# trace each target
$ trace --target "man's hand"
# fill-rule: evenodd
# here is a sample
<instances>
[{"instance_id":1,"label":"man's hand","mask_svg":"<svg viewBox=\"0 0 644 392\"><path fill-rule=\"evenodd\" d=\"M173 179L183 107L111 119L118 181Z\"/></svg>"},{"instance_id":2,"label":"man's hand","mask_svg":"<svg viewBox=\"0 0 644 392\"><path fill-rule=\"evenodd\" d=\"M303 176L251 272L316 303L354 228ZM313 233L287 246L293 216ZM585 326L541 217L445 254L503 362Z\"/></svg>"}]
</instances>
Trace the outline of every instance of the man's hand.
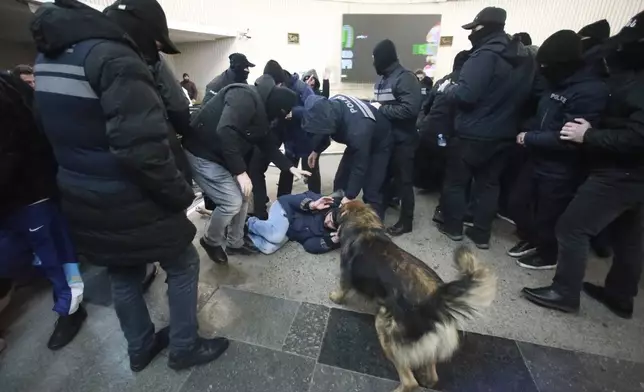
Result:
<instances>
[{"instance_id":1,"label":"man's hand","mask_svg":"<svg viewBox=\"0 0 644 392\"><path fill-rule=\"evenodd\" d=\"M525 145L525 138L526 132L522 132L518 134L516 138L516 143L523 146Z\"/></svg>"},{"instance_id":2,"label":"man's hand","mask_svg":"<svg viewBox=\"0 0 644 392\"><path fill-rule=\"evenodd\" d=\"M314 151L309 154L307 161L308 165L311 169L315 168L318 157L319 156L317 152Z\"/></svg>"},{"instance_id":3,"label":"man's hand","mask_svg":"<svg viewBox=\"0 0 644 392\"><path fill-rule=\"evenodd\" d=\"M372 102L369 104L377 109L379 109L381 106L381 104L377 102Z\"/></svg>"},{"instance_id":4,"label":"man's hand","mask_svg":"<svg viewBox=\"0 0 644 392\"><path fill-rule=\"evenodd\" d=\"M328 80L330 77L331 71L329 67L326 67L324 70L323 76L323 80Z\"/></svg>"},{"instance_id":5,"label":"man's hand","mask_svg":"<svg viewBox=\"0 0 644 392\"><path fill-rule=\"evenodd\" d=\"M246 172L240 174L236 177L241 189L243 195L245 199L249 198L253 188L251 179L249 177Z\"/></svg>"},{"instance_id":6,"label":"man's hand","mask_svg":"<svg viewBox=\"0 0 644 392\"><path fill-rule=\"evenodd\" d=\"M560 132L560 139L574 142L579 143L583 143L585 134L587 130L591 128L590 123L584 119L580 118L576 118L573 122L569 122L565 124Z\"/></svg>"},{"instance_id":7,"label":"man's hand","mask_svg":"<svg viewBox=\"0 0 644 392\"><path fill-rule=\"evenodd\" d=\"M336 244L338 244L340 241L339 235L337 231L332 233L331 234L331 240Z\"/></svg>"},{"instance_id":8,"label":"man's hand","mask_svg":"<svg viewBox=\"0 0 644 392\"><path fill-rule=\"evenodd\" d=\"M285 119L287 119L287 120L292 118L292 111L288 111L290 112L286 114Z\"/></svg>"},{"instance_id":9,"label":"man's hand","mask_svg":"<svg viewBox=\"0 0 644 392\"><path fill-rule=\"evenodd\" d=\"M350 199L345 196L341 201L341 205L343 205L349 202L353 201L353 199Z\"/></svg>"},{"instance_id":10,"label":"man's hand","mask_svg":"<svg viewBox=\"0 0 644 392\"><path fill-rule=\"evenodd\" d=\"M295 167L291 167L289 171L292 174L300 180L304 181L305 177L310 177L311 175L311 173L307 171L301 170Z\"/></svg>"},{"instance_id":11,"label":"man's hand","mask_svg":"<svg viewBox=\"0 0 644 392\"><path fill-rule=\"evenodd\" d=\"M439 86L437 90L440 94L441 93L451 84L451 80L449 78L439 85Z\"/></svg>"},{"instance_id":12,"label":"man's hand","mask_svg":"<svg viewBox=\"0 0 644 392\"><path fill-rule=\"evenodd\" d=\"M326 209L333 203L333 199L332 197L324 196L317 200L310 203L309 208L311 210L322 210Z\"/></svg>"}]
</instances>

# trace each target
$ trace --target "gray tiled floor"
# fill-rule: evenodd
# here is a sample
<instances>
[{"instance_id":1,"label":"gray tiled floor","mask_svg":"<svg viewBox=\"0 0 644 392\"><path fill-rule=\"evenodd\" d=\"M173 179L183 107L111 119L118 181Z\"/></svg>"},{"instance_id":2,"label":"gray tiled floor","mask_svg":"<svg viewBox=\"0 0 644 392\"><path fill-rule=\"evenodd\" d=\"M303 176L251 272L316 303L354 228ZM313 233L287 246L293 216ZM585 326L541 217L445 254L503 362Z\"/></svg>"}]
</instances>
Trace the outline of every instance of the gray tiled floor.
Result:
<instances>
[{"instance_id":1,"label":"gray tiled floor","mask_svg":"<svg viewBox=\"0 0 644 392\"><path fill-rule=\"evenodd\" d=\"M317 364L309 392L390 392L398 386L398 383L391 380L383 379L328 366ZM419 389L418 392L429 391L425 389Z\"/></svg>"}]
</instances>

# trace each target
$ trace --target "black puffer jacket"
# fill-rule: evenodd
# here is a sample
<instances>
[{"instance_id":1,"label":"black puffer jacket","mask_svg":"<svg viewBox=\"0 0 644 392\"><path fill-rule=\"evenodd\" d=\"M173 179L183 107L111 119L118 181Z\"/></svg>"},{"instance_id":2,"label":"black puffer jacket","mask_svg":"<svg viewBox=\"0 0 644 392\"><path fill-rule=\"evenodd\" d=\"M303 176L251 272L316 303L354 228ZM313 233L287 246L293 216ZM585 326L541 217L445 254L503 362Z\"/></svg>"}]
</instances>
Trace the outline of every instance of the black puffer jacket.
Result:
<instances>
[{"instance_id":1,"label":"black puffer jacket","mask_svg":"<svg viewBox=\"0 0 644 392\"><path fill-rule=\"evenodd\" d=\"M49 144L44 134L38 129L33 113L33 91L28 85L18 78L7 73L0 73L0 190L0 219L16 211L20 208L46 198L52 198L56 193L56 164Z\"/></svg>"},{"instance_id":2,"label":"black puffer jacket","mask_svg":"<svg viewBox=\"0 0 644 392\"><path fill-rule=\"evenodd\" d=\"M36 101L43 125L59 164L58 181L63 212L68 219L77 250L91 262L100 265L137 265L159 260L174 260L193 240L196 230L186 216L185 209L193 202L193 192L179 172L168 144L168 130L163 103L156 89L153 76L134 45L116 25L100 12L73 0L59 0L54 4L44 4L37 12L31 27L33 36L40 54L35 67L37 80L54 73L57 83L54 91L45 82L36 87ZM74 57L84 50L89 50L84 57ZM72 61L81 61L81 65L72 65ZM84 85L91 89L78 89Z\"/></svg>"},{"instance_id":3,"label":"black puffer jacket","mask_svg":"<svg viewBox=\"0 0 644 392\"><path fill-rule=\"evenodd\" d=\"M266 105L275 83L270 76L264 75L257 80L255 87L243 84L232 84L220 91L192 117L191 123L193 130L190 136L185 139L184 146L192 155L223 165L233 176L246 172L251 153L256 145L273 163L282 170L289 170L293 164L279 150L279 144L276 140L277 135L270 131L270 123L266 109ZM291 108L297 98L293 92Z\"/></svg>"},{"instance_id":4,"label":"black puffer jacket","mask_svg":"<svg viewBox=\"0 0 644 392\"><path fill-rule=\"evenodd\" d=\"M230 67L222 73L216 77L207 84L206 89L204 93L204 98L201 105L204 105L218 93L224 88L232 84L239 83L235 81L237 79L234 72ZM246 84L245 80L244 82L239 82L240 83Z\"/></svg>"}]
</instances>

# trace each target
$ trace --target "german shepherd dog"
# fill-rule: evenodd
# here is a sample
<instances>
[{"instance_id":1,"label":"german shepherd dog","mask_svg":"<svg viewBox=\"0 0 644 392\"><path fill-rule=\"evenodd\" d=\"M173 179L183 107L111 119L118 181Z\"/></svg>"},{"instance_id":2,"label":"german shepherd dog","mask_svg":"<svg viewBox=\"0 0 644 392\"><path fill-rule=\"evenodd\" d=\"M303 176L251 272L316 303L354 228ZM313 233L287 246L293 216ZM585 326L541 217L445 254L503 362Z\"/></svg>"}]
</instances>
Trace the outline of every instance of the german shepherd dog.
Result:
<instances>
[{"instance_id":1,"label":"german shepherd dog","mask_svg":"<svg viewBox=\"0 0 644 392\"><path fill-rule=\"evenodd\" d=\"M354 290L379 304L375 325L380 343L386 356L397 369L401 384L394 392L409 392L415 390L419 385L413 371L425 385L432 386L437 382L436 363L450 359L458 346L459 338L457 329L462 321L473 318L481 309L490 306L496 294L496 276L479 262L467 247L458 248L454 254L454 261L460 273L459 279L446 283L425 263L399 247L386 235L381 221L373 210L360 201L351 201L341 207L339 221L339 234L341 246L341 274L339 288L330 294L330 299L337 304L343 303L349 293Z\"/></svg>"}]
</instances>

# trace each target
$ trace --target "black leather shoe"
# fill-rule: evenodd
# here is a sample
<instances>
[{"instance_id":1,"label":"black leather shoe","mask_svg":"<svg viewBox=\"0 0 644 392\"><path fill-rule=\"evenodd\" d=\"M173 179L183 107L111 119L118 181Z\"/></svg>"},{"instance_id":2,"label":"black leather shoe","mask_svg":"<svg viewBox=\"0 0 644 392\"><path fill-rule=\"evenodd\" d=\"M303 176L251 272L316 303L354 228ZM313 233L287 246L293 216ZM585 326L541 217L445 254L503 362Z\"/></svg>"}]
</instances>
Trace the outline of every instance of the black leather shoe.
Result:
<instances>
[{"instance_id":1,"label":"black leather shoe","mask_svg":"<svg viewBox=\"0 0 644 392\"><path fill-rule=\"evenodd\" d=\"M399 198L395 197L391 199L388 205L390 207L396 209L400 208L400 206L401 202Z\"/></svg>"},{"instance_id":2,"label":"black leather shoe","mask_svg":"<svg viewBox=\"0 0 644 392\"><path fill-rule=\"evenodd\" d=\"M199 338L192 350L182 353L170 353L168 362L168 366L172 369L177 370L185 369L194 366L208 363L214 361L224 353L229 346L229 341L224 338L205 339Z\"/></svg>"},{"instance_id":3,"label":"black leather shoe","mask_svg":"<svg viewBox=\"0 0 644 392\"><path fill-rule=\"evenodd\" d=\"M530 289L532 288L523 288L522 291L523 295L530 301L539 305L549 308L559 310L564 312L573 313L579 310L580 303L579 298L573 298L563 295L550 285L546 287Z\"/></svg>"},{"instance_id":4,"label":"black leather shoe","mask_svg":"<svg viewBox=\"0 0 644 392\"><path fill-rule=\"evenodd\" d=\"M60 316L56 322L54 330L49 340L47 345L50 350L58 350L64 347L71 342L78 333L83 323L87 317L87 311L80 305L76 312L70 315Z\"/></svg>"},{"instance_id":5,"label":"black leather shoe","mask_svg":"<svg viewBox=\"0 0 644 392\"><path fill-rule=\"evenodd\" d=\"M437 207L434 212L434 214L432 218L432 221L437 224L443 224L444 222L444 220L442 212L440 208L438 207Z\"/></svg>"},{"instance_id":6,"label":"black leather shoe","mask_svg":"<svg viewBox=\"0 0 644 392\"><path fill-rule=\"evenodd\" d=\"M392 226L386 229L387 234L388 234L395 237L395 236L399 236L408 233L412 232L413 227L411 223L403 223L399 221L400 222L398 222Z\"/></svg>"},{"instance_id":7,"label":"black leather shoe","mask_svg":"<svg viewBox=\"0 0 644 392\"><path fill-rule=\"evenodd\" d=\"M228 265L228 261L227 254L221 246L213 246L206 243L203 237L200 239L200 243L208 255L211 260L218 264L224 265Z\"/></svg>"},{"instance_id":8,"label":"black leather shoe","mask_svg":"<svg viewBox=\"0 0 644 392\"><path fill-rule=\"evenodd\" d=\"M583 291L592 298L605 305L608 309L621 318L631 319L633 314L634 300L626 300L615 298L606 293L605 288L603 287L586 282L583 282Z\"/></svg>"},{"instance_id":9,"label":"black leather shoe","mask_svg":"<svg viewBox=\"0 0 644 392\"><path fill-rule=\"evenodd\" d=\"M130 355L130 367L132 371L137 372L144 370L159 353L169 345L169 326L157 331L154 338L155 340L151 349L142 353Z\"/></svg>"},{"instance_id":10,"label":"black leather shoe","mask_svg":"<svg viewBox=\"0 0 644 392\"><path fill-rule=\"evenodd\" d=\"M247 256L254 255L260 253L259 249L256 247L248 237L244 237L244 242L242 246L238 248L226 247L226 253L232 255L242 255Z\"/></svg>"},{"instance_id":11,"label":"black leather shoe","mask_svg":"<svg viewBox=\"0 0 644 392\"><path fill-rule=\"evenodd\" d=\"M490 249L489 238L486 240L482 238L482 237L476 229L472 227L468 227L465 231L465 236L466 236L474 243L477 248L484 250Z\"/></svg>"},{"instance_id":12,"label":"black leather shoe","mask_svg":"<svg viewBox=\"0 0 644 392\"><path fill-rule=\"evenodd\" d=\"M445 228L444 224L438 224L437 227L440 233L444 234L446 236L453 241L462 241L464 237L463 236L462 234L458 233L454 233L450 232Z\"/></svg>"}]
</instances>

